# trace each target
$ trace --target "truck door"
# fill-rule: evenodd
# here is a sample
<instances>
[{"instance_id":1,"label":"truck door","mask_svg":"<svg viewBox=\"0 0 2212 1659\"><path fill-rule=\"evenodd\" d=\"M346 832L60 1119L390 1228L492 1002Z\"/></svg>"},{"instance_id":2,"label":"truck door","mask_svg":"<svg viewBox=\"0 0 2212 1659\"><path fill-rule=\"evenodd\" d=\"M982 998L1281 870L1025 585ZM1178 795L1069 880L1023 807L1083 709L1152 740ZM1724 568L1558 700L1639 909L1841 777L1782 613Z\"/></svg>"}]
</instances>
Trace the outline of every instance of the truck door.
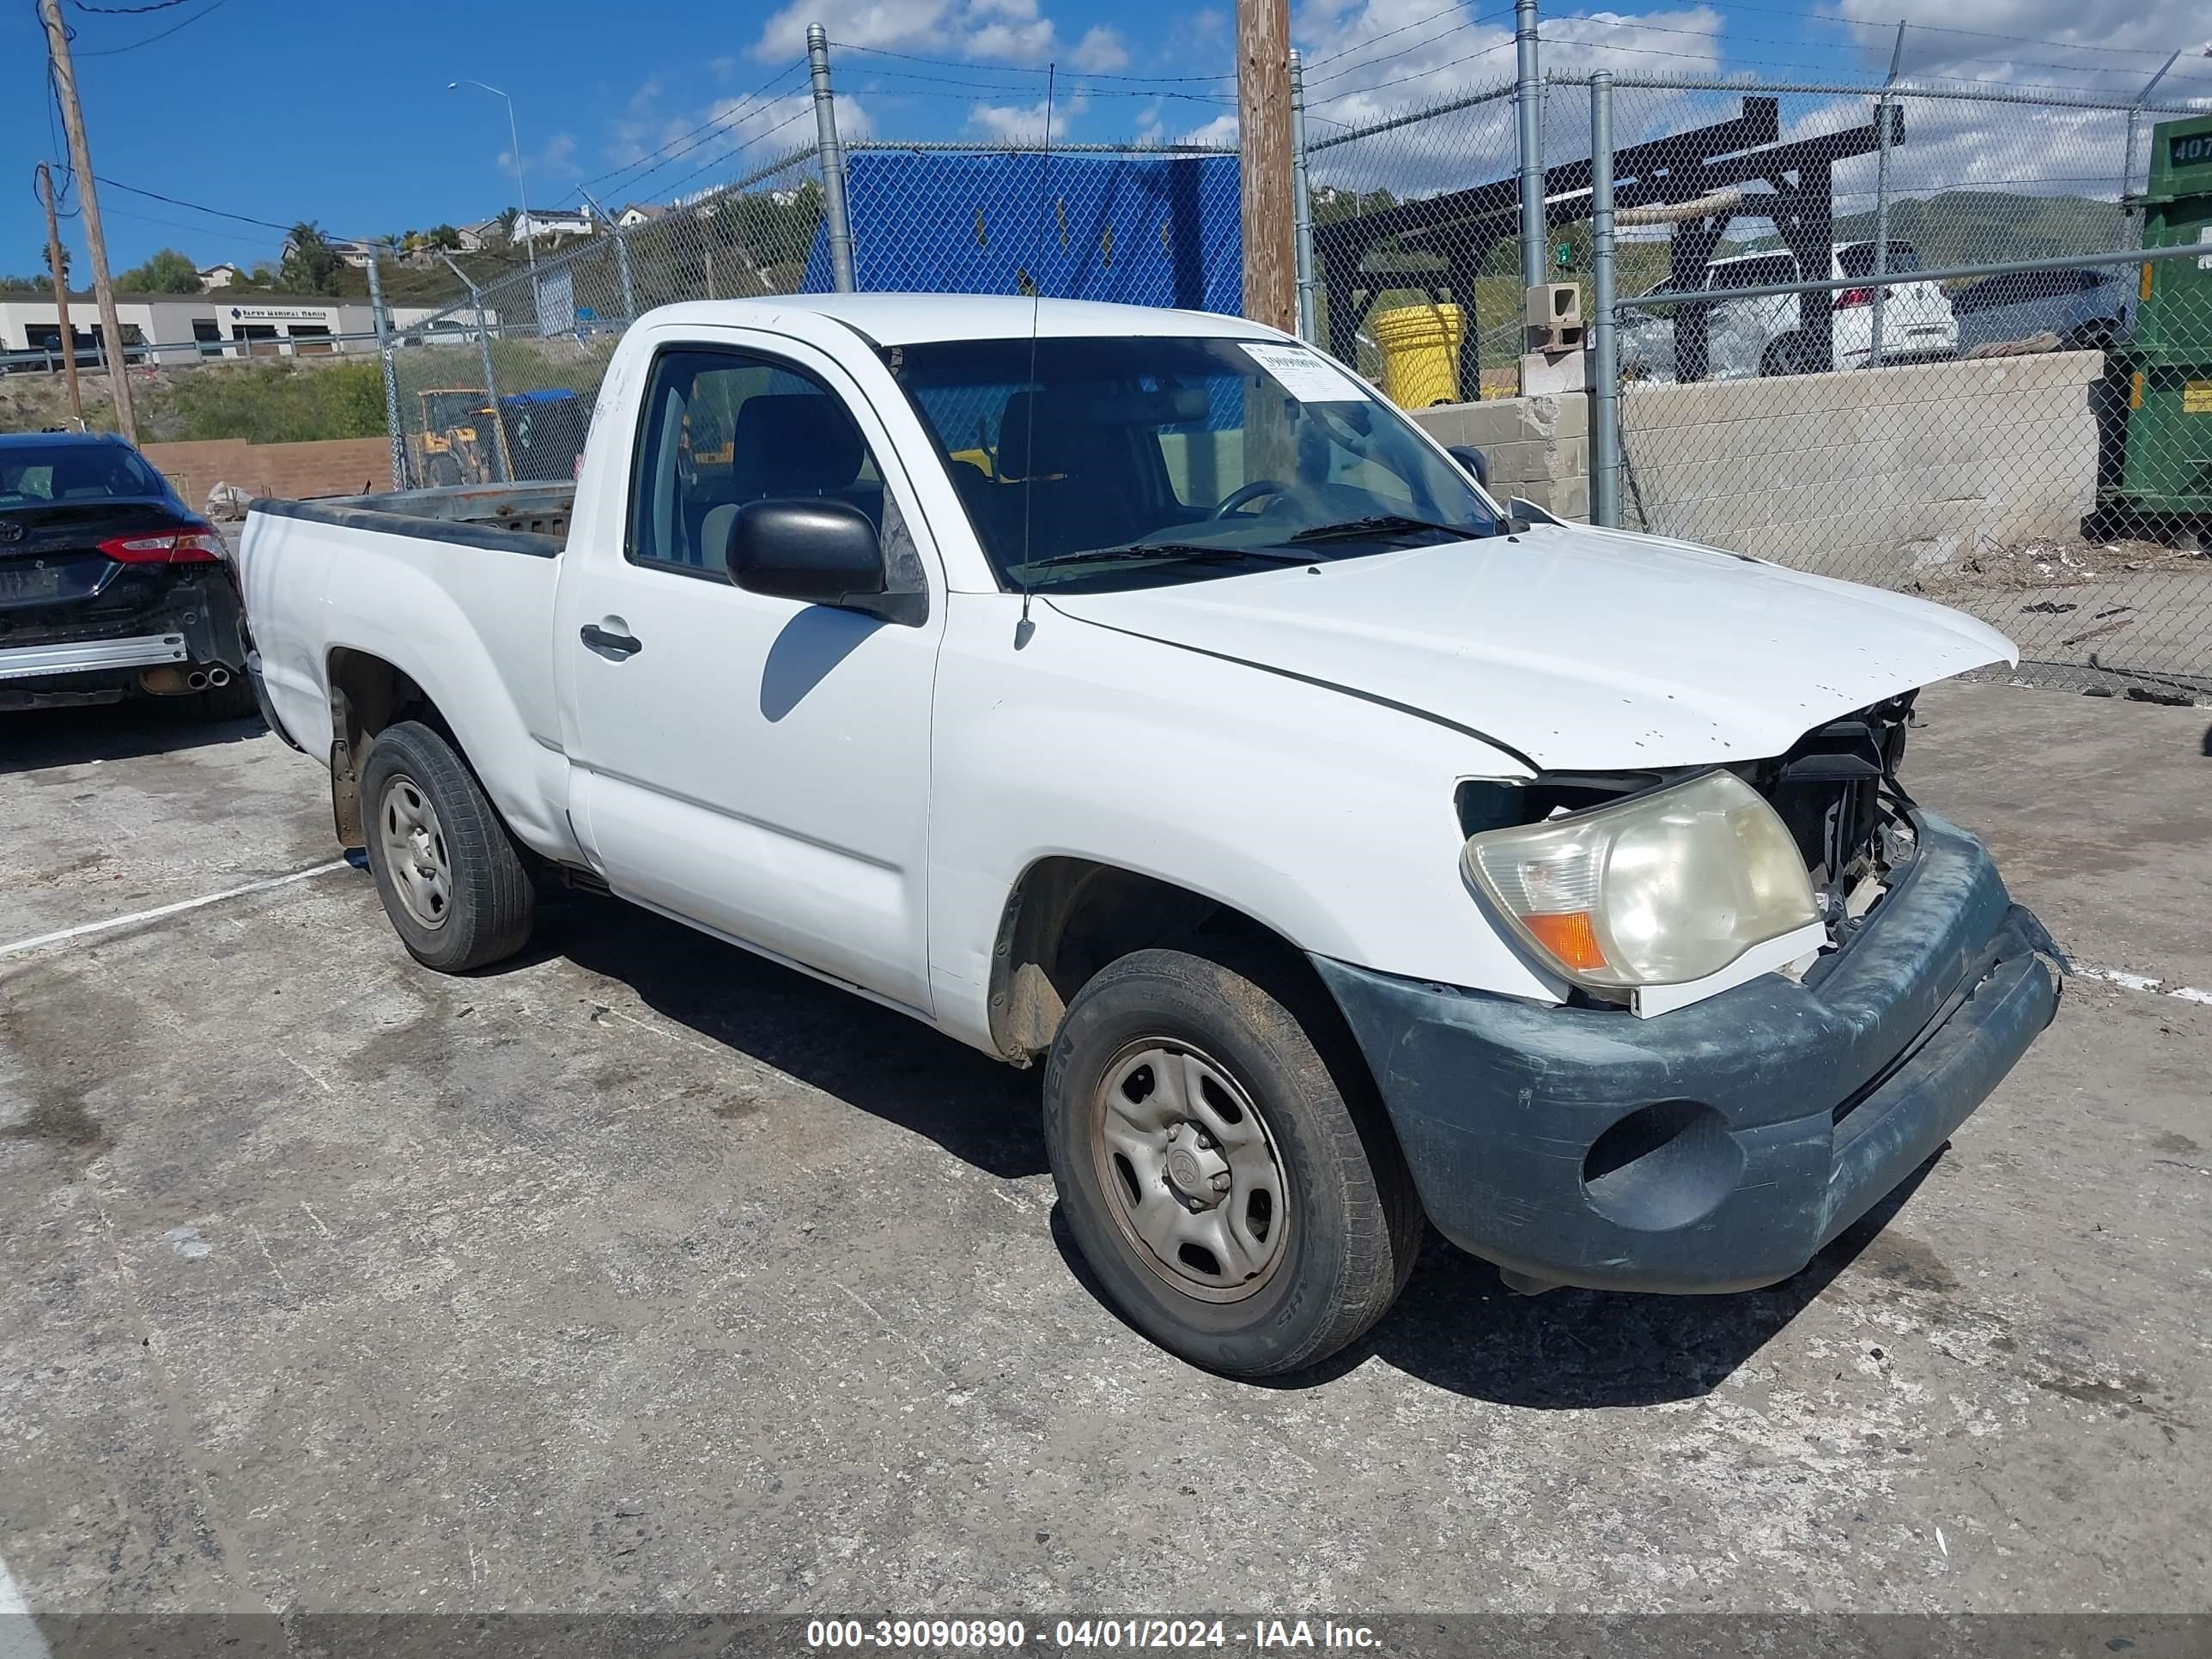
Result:
<instances>
[{"instance_id":1,"label":"truck door","mask_svg":"<svg viewBox=\"0 0 2212 1659\"><path fill-rule=\"evenodd\" d=\"M795 341L732 332L731 346L670 343L649 368L623 522L608 516L565 556L555 646L573 712L571 806L580 836L614 891L925 1012L928 1009L925 902L932 684L945 605L939 563L887 436L866 398L831 357ZM736 510L749 500L833 496L861 508L910 572L916 558L933 591L927 621L917 627L737 588L723 560Z\"/></svg>"}]
</instances>

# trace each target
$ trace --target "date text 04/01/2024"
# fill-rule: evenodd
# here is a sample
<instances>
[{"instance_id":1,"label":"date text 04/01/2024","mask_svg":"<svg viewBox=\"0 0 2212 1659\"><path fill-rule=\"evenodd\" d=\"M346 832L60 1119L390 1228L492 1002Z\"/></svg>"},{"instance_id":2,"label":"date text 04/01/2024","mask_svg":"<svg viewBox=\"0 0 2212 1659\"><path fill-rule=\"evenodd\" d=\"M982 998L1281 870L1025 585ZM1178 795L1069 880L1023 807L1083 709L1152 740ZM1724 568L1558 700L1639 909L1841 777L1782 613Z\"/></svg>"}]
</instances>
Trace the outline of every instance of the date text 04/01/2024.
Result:
<instances>
[{"instance_id":1,"label":"date text 04/01/2024","mask_svg":"<svg viewBox=\"0 0 2212 1659\"><path fill-rule=\"evenodd\" d=\"M1085 1650L1219 1649L1232 1645L1263 1650L1375 1650L1382 1647L1381 1638L1369 1626L1339 1624L1333 1620L1262 1619L1232 1622L1225 1619L1061 1619L1050 1624L1050 1645L1057 1649ZM810 1620L805 1645L811 1651L863 1649L992 1652L1026 1648L1031 1632L1025 1622L1012 1620ZM1042 1626L1035 1633L1042 1639L1047 1632Z\"/></svg>"}]
</instances>

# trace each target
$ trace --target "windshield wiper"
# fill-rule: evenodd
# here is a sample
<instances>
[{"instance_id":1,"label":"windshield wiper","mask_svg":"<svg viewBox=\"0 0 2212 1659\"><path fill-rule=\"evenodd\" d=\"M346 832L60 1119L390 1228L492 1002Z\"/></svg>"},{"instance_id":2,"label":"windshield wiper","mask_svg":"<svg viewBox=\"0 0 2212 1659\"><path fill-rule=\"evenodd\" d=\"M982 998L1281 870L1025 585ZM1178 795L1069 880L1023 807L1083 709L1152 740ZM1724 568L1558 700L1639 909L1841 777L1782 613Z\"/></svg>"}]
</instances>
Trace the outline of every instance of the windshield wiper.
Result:
<instances>
[{"instance_id":1,"label":"windshield wiper","mask_svg":"<svg viewBox=\"0 0 2212 1659\"><path fill-rule=\"evenodd\" d=\"M1477 527L1449 525L1399 514L1380 514L1310 527L1296 532L1287 539L1292 544L1359 539L1419 532L1440 532L1462 541L1496 534L1496 526Z\"/></svg>"},{"instance_id":2,"label":"windshield wiper","mask_svg":"<svg viewBox=\"0 0 2212 1659\"><path fill-rule=\"evenodd\" d=\"M1018 568L1026 570L1058 568L1096 563L1131 562L1152 558L1198 560L1210 562L1255 561L1284 563L1308 563L1306 556L1272 548L1247 548L1176 542L1152 542L1127 544L1121 547L1075 551L1031 561Z\"/></svg>"}]
</instances>

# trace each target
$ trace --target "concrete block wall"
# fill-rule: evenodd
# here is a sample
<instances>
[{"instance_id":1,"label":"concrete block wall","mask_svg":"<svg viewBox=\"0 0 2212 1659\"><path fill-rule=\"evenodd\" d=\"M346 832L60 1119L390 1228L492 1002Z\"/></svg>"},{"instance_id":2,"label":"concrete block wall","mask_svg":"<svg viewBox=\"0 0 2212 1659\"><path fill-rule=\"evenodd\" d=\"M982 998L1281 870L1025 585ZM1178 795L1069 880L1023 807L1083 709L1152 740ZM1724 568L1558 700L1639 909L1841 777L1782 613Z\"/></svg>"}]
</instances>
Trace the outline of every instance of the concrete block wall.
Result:
<instances>
[{"instance_id":1,"label":"concrete block wall","mask_svg":"<svg viewBox=\"0 0 2212 1659\"><path fill-rule=\"evenodd\" d=\"M392 479L388 439L379 436L295 443L252 444L239 439L145 444L142 451L191 507L203 508L209 490L220 482L239 485L252 495L294 498L353 494L388 489Z\"/></svg>"},{"instance_id":2,"label":"concrete block wall","mask_svg":"<svg viewBox=\"0 0 2212 1659\"><path fill-rule=\"evenodd\" d=\"M2075 352L1691 385L1631 385L1620 401L1628 472L1622 491L1624 526L1751 554L1846 579L1892 586L1958 563L1983 548L2075 536L2094 502L2098 438L2093 398L2104 370L2101 353ZM1522 496L1564 519L1588 520L1588 396L1565 394L1438 406L1413 416L1443 441L1484 448L1497 494Z\"/></svg>"},{"instance_id":3,"label":"concrete block wall","mask_svg":"<svg viewBox=\"0 0 2212 1659\"><path fill-rule=\"evenodd\" d=\"M2075 536L2094 503L2098 438L2092 395L2103 374L2103 354L2075 351L1774 379L1628 387L1620 404L1630 476L1623 487L1623 525L1888 587L1959 562L1985 547Z\"/></svg>"},{"instance_id":4,"label":"concrete block wall","mask_svg":"<svg viewBox=\"0 0 2212 1659\"><path fill-rule=\"evenodd\" d=\"M1560 518L1586 521L1589 513L1589 400L1585 394L1571 393L1442 405L1412 412L1413 418L1444 444L1474 446L1486 453L1494 493L1502 497L1521 497Z\"/></svg>"}]
</instances>

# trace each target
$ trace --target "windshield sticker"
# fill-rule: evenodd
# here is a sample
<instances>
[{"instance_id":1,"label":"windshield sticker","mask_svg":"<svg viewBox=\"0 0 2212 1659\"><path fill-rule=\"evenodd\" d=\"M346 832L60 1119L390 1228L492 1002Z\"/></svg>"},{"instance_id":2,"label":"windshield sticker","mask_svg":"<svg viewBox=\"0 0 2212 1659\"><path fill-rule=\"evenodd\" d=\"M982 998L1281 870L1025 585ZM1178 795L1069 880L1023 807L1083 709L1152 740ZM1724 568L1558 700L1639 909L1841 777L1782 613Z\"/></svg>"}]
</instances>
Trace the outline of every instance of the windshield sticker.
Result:
<instances>
[{"instance_id":1,"label":"windshield sticker","mask_svg":"<svg viewBox=\"0 0 2212 1659\"><path fill-rule=\"evenodd\" d=\"M1242 349L1291 396L1302 403L1340 403L1370 401L1369 392L1326 358L1303 346L1239 342Z\"/></svg>"}]
</instances>

